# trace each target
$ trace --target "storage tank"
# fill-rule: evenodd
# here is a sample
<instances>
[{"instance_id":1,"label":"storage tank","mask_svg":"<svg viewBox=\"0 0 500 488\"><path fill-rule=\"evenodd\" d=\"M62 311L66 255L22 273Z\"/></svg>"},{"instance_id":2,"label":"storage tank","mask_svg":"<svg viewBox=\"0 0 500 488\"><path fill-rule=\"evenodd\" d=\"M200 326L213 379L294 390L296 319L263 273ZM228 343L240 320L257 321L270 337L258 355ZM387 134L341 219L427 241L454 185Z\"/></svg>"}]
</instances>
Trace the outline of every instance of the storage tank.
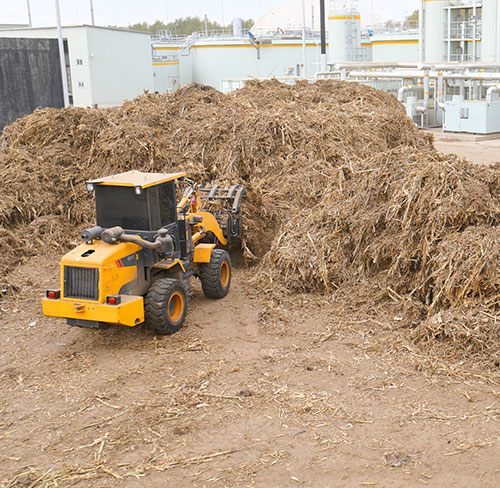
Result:
<instances>
[{"instance_id":1,"label":"storage tank","mask_svg":"<svg viewBox=\"0 0 500 488\"><path fill-rule=\"evenodd\" d=\"M424 0L424 6L425 10L424 19L424 42L425 62L441 62L445 61L444 36L445 14L443 7L449 6L450 2L446 0Z\"/></svg>"},{"instance_id":2,"label":"storage tank","mask_svg":"<svg viewBox=\"0 0 500 488\"><path fill-rule=\"evenodd\" d=\"M242 18L234 18L233 21L233 36L238 37L242 37L243 33L243 23Z\"/></svg>"},{"instance_id":3,"label":"storage tank","mask_svg":"<svg viewBox=\"0 0 500 488\"><path fill-rule=\"evenodd\" d=\"M484 62L493 62L497 61L497 48L498 50L497 41L497 31L500 27L498 24L499 19L498 14L498 0L483 0L482 13L482 31L481 54L481 60Z\"/></svg>"},{"instance_id":4,"label":"storage tank","mask_svg":"<svg viewBox=\"0 0 500 488\"><path fill-rule=\"evenodd\" d=\"M353 62L361 60L361 31L360 12L355 9L346 8L331 10L328 17L329 63L333 64L341 62Z\"/></svg>"}]
</instances>

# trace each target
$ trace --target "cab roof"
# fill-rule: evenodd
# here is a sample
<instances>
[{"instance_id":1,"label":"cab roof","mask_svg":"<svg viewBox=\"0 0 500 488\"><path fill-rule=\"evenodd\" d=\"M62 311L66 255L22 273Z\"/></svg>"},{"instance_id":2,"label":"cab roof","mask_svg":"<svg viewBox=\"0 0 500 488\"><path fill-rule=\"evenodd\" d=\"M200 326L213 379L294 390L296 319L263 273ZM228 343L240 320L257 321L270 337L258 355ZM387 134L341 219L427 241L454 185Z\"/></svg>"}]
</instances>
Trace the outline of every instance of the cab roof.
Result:
<instances>
[{"instance_id":1,"label":"cab roof","mask_svg":"<svg viewBox=\"0 0 500 488\"><path fill-rule=\"evenodd\" d=\"M147 173L134 170L133 170L113 175L88 181L87 184L110 186L116 186L137 187L146 188L182 178L186 176L186 173L182 172L176 173Z\"/></svg>"}]
</instances>

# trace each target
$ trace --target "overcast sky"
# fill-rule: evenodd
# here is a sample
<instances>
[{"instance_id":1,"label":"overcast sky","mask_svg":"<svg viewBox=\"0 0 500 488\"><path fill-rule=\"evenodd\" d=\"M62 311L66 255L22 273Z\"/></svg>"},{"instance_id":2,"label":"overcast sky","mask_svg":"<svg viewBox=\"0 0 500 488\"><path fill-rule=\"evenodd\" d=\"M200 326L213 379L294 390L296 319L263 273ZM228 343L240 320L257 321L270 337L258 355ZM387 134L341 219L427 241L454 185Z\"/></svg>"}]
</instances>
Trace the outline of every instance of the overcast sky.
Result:
<instances>
[{"instance_id":1,"label":"overcast sky","mask_svg":"<svg viewBox=\"0 0 500 488\"><path fill-rule=\"evenodd\" d=\"M117 25L124 26L144 21L151 23L156 20L171 21L178 17L207 15L209 19L228 24L234 17L251 18L257 20L269 10L279 5L287 2L287 0L93 0L96 24L101 25ZM360 0L361 6L373 12L376 16L385 20L390 18L398 19L417 8L419 0ZM60 0L61 15L63 25L90 23L90 0ZM27 0L0 0L0 23L27 23ZM29 0L31 10L33 26L55 25L55 0Z\"/></svg>"}]
</instances>

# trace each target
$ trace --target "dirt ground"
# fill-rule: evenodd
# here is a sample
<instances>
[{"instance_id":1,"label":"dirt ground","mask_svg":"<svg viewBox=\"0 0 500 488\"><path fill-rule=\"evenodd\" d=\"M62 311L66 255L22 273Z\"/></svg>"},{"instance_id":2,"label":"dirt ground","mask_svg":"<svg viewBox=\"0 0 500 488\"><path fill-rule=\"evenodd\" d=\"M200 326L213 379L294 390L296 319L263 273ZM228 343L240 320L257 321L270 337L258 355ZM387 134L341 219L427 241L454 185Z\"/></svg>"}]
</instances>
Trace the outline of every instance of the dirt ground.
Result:
<instances>
[{"instance_id":1,"label":"dirt ground","mask_svg":"<svg viewBox=\"0 0 500 488\"><path fill-rule=\"evenodd\" d=\"M197 284L184 329L172 336L158 337L141 328L116 327L103 331L67 327L64 321L42 317L40 306L42 291L58 282L58 255L32 259L14 271L9 282L20 285L16 293L0 300L0 474L0 487L82 486L105 487L181 486L208 487L285 486L338 487L374 486L379 487L497 487L500 474L500 374L485 373L475 366L425 356L409 339L404 317L393 315L389 306L382 310L370 305L347 312L344 304L301 296L286 305L268 307L252 292L248 279L252 271L236 264L230 294L223 300L206 300ZM475 144L480 163L499 152L495 145L483 151L484 143L467 143L468 151ZM463 148L457 144L445 151L461 153Z\"/></svg>"}]
</instances>

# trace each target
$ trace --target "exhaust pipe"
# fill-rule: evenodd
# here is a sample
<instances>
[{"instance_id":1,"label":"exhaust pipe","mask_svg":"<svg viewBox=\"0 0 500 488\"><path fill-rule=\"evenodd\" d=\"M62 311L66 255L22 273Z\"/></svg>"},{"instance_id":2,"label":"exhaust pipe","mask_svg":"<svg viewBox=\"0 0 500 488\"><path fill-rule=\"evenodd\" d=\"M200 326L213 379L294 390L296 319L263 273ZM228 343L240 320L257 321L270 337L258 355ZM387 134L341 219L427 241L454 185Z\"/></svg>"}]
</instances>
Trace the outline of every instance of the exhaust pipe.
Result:
<instances>
[{"instance_id":1,"label":"exhaust pipe","mask_svg":"<svg viewBox=\"0 0 500 488\"><path fill-rule=\"evenodd\" d=\"M174 249L174 245L172 237L164 230L160 230L154 242L150 242L135 235L125 234L123 229L118 226L102 231L101 237L104 243L115 244L119 242L129 242L150 250L154 250L159 253L171 254Z\"/></svg>"}]
</instances>

